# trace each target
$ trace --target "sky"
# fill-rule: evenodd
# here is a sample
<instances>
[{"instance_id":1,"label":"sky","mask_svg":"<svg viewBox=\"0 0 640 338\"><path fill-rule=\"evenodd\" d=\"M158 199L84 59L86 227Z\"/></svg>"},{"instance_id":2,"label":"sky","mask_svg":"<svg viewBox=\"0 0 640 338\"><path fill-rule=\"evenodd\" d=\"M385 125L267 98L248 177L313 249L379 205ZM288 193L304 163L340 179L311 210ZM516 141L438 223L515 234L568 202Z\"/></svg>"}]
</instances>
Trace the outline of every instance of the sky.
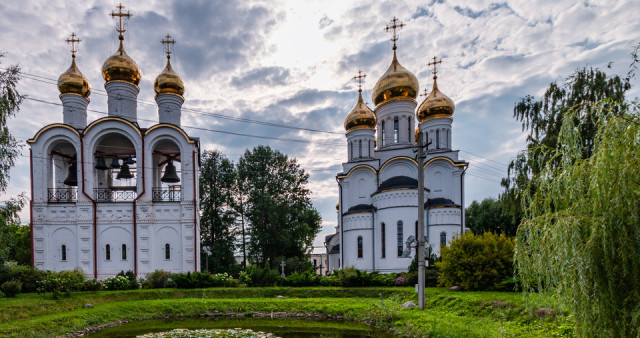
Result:
<instances>
[{"instance_id":1,"label":"sky","mask_svg":"<svg viewBox=\"0 0 640 338\"><path fill-rule=\"evenodd\" d=\"M347 1L343 0L303 1L299 0L239 1L170 0L142 1L123 0L122 4L133 14L125 34L125 49L143 71L137 110L142 128L158 122L152 83L167 61L160 41L167 33L176 39L171 58L174 70L182 77L186 88L181 125L189 135L200 137L203 150L220 150L235 163L246 150L264 144L296 159L310 175L311 200L324 221L314 246L321 247L323 237L335 231L338 188L335 178L347 156L343 119L357 102L357 88L352 78L361 69L367 76L363 89L364 99L372 109L371 90L392 60L392 44L384 28L394 16L406 25L399 33L398 60L420 81L420 91L432 86L432 72L427 64L434 55L443 60L438 72L438 88L455 102L452 136L454 149L460 149L460 157L470 163L465 182L465 204L501 194L500 179L506 175L507 165L525 145L525 134L513 115L513 104L527 95L540 96L551 82L563 83L574 70L586 66L606 69L611 74L627 75L633 49L640 41L640 22L637 18L640 0L600 1L457 1L437 0ZM92 85L89 122L105 116L107 105L100 65L118 49L116 22L108 15L121 1L105 0L25 0L0 2L0 51L4 53L0 67L18 64L24 73L17 90L28 96L17 115L7 123L11 132L26 146L11 173L11 182L1 201L24 192L29 193L30 182L27 140L46 124L62 122L62 107L50 104L59 102L56 80L72 61L66 40L73 31L81 40L77 54L77 65ZM28 207L20 214L24 223L29 221ZM628 96L638 97L635 87Z\"/></svg>"}]
</instances>

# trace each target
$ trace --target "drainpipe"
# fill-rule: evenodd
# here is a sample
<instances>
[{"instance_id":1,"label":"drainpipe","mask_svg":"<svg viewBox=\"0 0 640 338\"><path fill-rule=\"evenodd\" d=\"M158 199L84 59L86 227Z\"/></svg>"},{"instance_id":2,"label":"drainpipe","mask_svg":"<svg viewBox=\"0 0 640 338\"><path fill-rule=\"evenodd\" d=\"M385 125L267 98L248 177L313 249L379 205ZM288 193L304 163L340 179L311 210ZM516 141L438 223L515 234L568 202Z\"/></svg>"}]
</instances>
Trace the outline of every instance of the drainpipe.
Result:
<instances>
[{"instance_id":1,"label":"drainpipe","mask_svg":"<svg viewBox=\"0 0 640 338\"><path fill-rule=\"evenodd\" d=\"M374 221L375 215L375 210L373 210L371 211L372 217L372 254L373 252L372 259L372 271L375 271L375 259L376 255L375 250L375 219Z\"/></svg>"},{"instance_id":2,"label":"drainpipe","mask_svg":"<svg viewBox=\"0 0 640 338\"><path fill-rule=\"evenodd\" d=\"M98 270L97 263L98 265L97 254L97 205L95 200L91 196L86 193L85 189L86 187L85 172L84 149L83 134L80 134L81 155L80 157L81 161L82 175L82 193L92 202L93 212L93 248L94 270L94 279L98 279Z\"/></svg>"},{"instance_id":3,"label":"drainpipe","mask_svg":"<svg viewBox=\"0 0 640 338\"><path fill-rule=\"evenodd\" d=\"M31 184L31 188L30 211L30 234L31 242L30 240L31 248L31 259L32 267L36 268L35 267L34 249L33 236L33 212L34 196L33 173L33 159L32 150L31 148L29 149L30 153L30 166Z\"/></svg>"},{"instance_id":4,"label":"drainpipe","mask_svg":"<svg viewBox=\"0 0 640 338\"><path fill-rule=\"evenodd\" d=\"M197 266L198 268L197 262L198 254L196 253L197 249L197 225L198 225L197 221L197 217L198 209L197 211L196 186L196 168L195 155L195 151L193 151L192 154L193 176L193 194L194 216L194 272L197 272Z\"/></svg>"},{"instance_id":5,"label":"drainpipe","mask_svg":"<svg viewBox=\"0 0 640 338\"><path fill-rule=\"evenodd\" d=\"M137 254L137 202L145 193L145 177L144 173L145 169L145 145L144 138L145 134L142 134L141 140L142 144L141 154L142 160L142 171L138 174L138 178L142 180L142 191L134 200L132 204L133 212L133 221L134 253L134 274L137 278L138 273Z\"/></svg>"},{"instance_id":6,"label":"drainpipe","mask_svg":"<svg viewBox=\"0 0 640 338\"><path fill-rule=\"evenodd\" d=\"M328 243L330 242L324 242L324 244L327 256L326 263L326 269L327 273L326 274L328 275L330 263L329 265L329 254ZM322 271L320 271L321 276L322 275Z\"/></svg>"}]
</instances>

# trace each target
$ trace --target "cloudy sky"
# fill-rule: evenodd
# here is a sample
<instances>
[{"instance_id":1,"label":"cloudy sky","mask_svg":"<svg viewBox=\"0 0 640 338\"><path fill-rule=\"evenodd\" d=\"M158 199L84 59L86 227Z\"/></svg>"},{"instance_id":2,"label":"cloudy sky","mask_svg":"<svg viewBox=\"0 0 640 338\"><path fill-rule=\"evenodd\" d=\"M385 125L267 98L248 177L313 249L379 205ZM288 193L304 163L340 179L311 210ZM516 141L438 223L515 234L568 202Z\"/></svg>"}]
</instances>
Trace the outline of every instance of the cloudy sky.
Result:
<instances>
[{"instance_id":1,"label":"cloudy sky","mask_svg":"<svg viewBox=\"0 0 640 338\"><path fill-rule=\"evenodd\" d=\"M351 79L359 69L367 74L364 92L367 103L371 106L371 88L387 68L392 58L391 43L383 27L395 16L405 23L398 42L398 61L418 77L421 88L432 88L431 72L427 64L434 55L444 59L439 72L439 88L455 102L453 144L471 164L466 179L466 202L497 196L501 191L499 183L508 163L525 144L520 125L511 117L514 103L526 94L540 95L551 81L561 81L578 67L589 66L604 68L611 63L611 73L627 74L632 48L640 42L639 0L602 1L509 1L505 2L429 0L421 1L292 1L217 1L175 0L139 1L123 0L123 5L133 13L125 34L125 49L142 70L138 109L141 127L157 122L152 81L166 65L161 40L168 32L177 40L172 57L173 68L182 76L186 87L182 124L187 133L201 138L204 149L219 149L235 162L246 149L263 143L297 159L309 173L313 204L323 216L323 229L315 245L322 246L323 235L333 232L336 222L337 185L334 179L347 155L342 120L357 101L357 90ZM24 142L46 124L62 121L61 107L37 101L59 103L55 80L70 65L71 57L65 39L74 31L81 39L76 63L92 85L89 121L105 116L107 103L100 71L103 61L116 51L118 43L114 20L108 15L119 2L111 0L25 0L0 2L0 51L5 52L1 67L18 63L25 74L19 85L20 92L29 96L17 117L8 123L12 133ZM28 150L27 146L12 173L10 187L2 200L29 190ZM28 222L28 210L21 217Z\"/></svg>"}]
</instances>

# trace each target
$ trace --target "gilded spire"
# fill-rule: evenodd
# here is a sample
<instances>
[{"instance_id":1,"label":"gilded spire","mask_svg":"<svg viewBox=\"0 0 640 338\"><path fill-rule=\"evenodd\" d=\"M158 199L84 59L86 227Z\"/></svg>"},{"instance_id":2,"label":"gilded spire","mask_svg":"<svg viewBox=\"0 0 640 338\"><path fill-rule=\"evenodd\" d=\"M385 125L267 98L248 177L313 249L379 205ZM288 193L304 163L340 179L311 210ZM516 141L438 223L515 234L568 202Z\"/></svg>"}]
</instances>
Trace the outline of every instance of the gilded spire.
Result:
<instances>
[{"instance_id":1,"label":"gilded spire","mask_svg":"<svg viewBox=\"0 0 640 338\"><path fill-rule=\"evenodd\" d=\"M165 68L154 81L154 90L157 95L162 94L176 94L180 96L184 94L184 86L183 82L176 72L173 69L170 62L171 46L177 42L168 34L167 34L161 42L165 47L165 51L167 59L167 63Z\"/></svg>"},{"instance_id":2,"label":"gilded spire","mask_svg":"<svg viewBox=\"0 0 640 338\"><path fill-rule=\"evenodd\" d=\"M71 65L64 73L59 76L57 84L61 94L76 94L88 98L90 94L90 86L87 80L77 67L75 60L77 50L75 45L80 42L75 33L72 33L70 38L65 40L67 42L71 44L72 61Z\"/></svg>"},{"instance_id":3,"label":"gilded spire","mask_svg":"<svg viewBox=\"0 0 640 338\"><path fill-rule=\"evenodd\" d=\"M434 81L432 90L431 92L418 108L417 116L420 123L433 119L440 118L450 118L455 110L455 106L452 100L441 92L439 90L437 84L437 65L442 63L442 59L438 60L434 55L433 60L426 65L433 66L433 77Z\"/></svg>"},{"instance_id":4,"label":"gilded spire","mask_svg":"<svg viewBox=\"0 0 640 338\"><path fill-rule=\"evenodd\" d=\"M347 133L348 133L354 130L365 129L375 130L376 118L373 112L364 102L362 96L362 86L367 75L361 72L363 71L358 71L358 75L354 76L352 79L357 83L359 96L357 103L345 119L344 125Z\"/></svg>"}]
</instances>

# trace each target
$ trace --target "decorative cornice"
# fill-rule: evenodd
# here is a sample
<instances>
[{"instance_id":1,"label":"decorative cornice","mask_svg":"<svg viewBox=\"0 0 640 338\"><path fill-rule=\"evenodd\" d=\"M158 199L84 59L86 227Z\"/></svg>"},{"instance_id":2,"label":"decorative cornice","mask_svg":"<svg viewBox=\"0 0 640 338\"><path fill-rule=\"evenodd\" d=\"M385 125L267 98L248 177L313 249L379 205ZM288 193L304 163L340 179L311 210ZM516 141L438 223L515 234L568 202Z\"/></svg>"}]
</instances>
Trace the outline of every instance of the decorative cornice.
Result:
<instances>
[{"instance_id":1,"label":"decorative cornice","mask_svg":"<svg viewBox=\"0 0 640 338\"><path fill-rule=\"evenodd\" d=\"M98 124L105 122L112 121L125 123L126 124L133 128L138 134L138 135L142 137L142 133L140 130L140 128L131 122L123 118L117 117L105 117L94 121L87 126L84 130L83 134L87 134L89 130Z\"/></svg>"},{"instance_id":2,"label":"decorative cornice","mask_svg":"<svg viewBox=\"0 0 640 338\"><path fill-rule=\"evenodd\" d=\"M405 156L399 156L390 159L384 162L385 163L381 166L379 171L383 171L381 170L388 164L393 161L399 160L403 159L408 160L412 162L417 166L418 165L416 160L412 158Z\"/></svg>"},{"instance_id":3,"label":"decorative cornice","mask_svg":"<svg viewBox=\"0 0 640 338\"><path fill-rule=\"evenodd\" d=\"M464 166L468 166L469 163L462 161L464 162L455 162L449 158L447 157L442 156L438 156L428 160L424 165L423 167L426 168L427 165L437 160L443 160L447 161L452 164L452 165L457 167Z\"/></svg>"},{"instance_id":4,"label":"decorative cornice","mask_svg":"<svg viewBox=\"0 0 640 338\"><path fill-rule=\"evenodd\" d=\"M177 130L179 132L184 136L187 141L187 142L192 144L195 143L186 133L186 132L179 127L172 124L162 123L153 126L146 130L145 136L151 132L151 131L156 129L165 127Z\"/></svg>"},{"instance_id":5,"label":"decorative cornice","mask_svg":"<svg viewBox=\"0 0 640 338\"><path fill-rule=\"evenodd\" d=\"M81 135L79 131L72 127L68 125L60 123L55 123L46 126L40 129L32 139L27 140L27 143L31 144L37 142L37 140L40 136L41 134L50 129L57 128L63 128L68 129L75 133L76 135L80 137Z\"/></svg>"},{"instance_id":6,"label":"decorative cornice","mask_svg":"<svg viewBox=\"0 0 640 338\"><path fill-rule=\"evenodd\" d=\"M371 165L365 164L359 164L361 165L357 165L350 169L346 174L337 176L338 179L346 178L350 175L353 170L364 167L368 168L374 172L374 174L377 174L377 171Z\"/></svg>"}]
</instances>

